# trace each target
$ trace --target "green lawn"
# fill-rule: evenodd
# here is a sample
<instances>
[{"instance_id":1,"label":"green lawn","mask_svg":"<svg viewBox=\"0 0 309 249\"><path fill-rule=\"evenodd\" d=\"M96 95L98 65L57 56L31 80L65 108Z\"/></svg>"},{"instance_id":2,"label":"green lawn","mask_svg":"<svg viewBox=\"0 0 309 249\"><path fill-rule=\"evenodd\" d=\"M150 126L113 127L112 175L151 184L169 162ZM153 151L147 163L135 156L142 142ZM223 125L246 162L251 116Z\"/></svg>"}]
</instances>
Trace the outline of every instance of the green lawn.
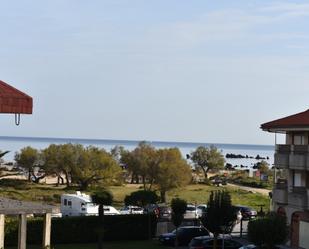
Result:
<instances>
[{"instance_id":1,"label":"green lawn","mask_svg":"<svg viewBox=\"0 0 309 249\"><path fill-rule=\"evenodd\" d=\"M169 248L164 246L160 245L158 241L122 241L118 242L105 242L104 245L104 249L160 249ZM54 249L95 249L97 248L97 244L63 244L61 245L55 245L50 248ZM38 246L29 246L26 248L31 249L39 249L42 247ZM14 249L16 248L8 247L8 249Z\"/></svg>"},{"instance_id":2,"label":"green lawn","mask_svg":"<svg viewBox=\"0 0 309 249\"><path fill-rule=\"evenodd\" d=\"M177 197L185 199L188 203L207 203L211 190L220 190L224 189L229 191L231 194L233 204L239 204L248 206L257 209L259 205L264 205L267 210L269 206L269 197L256 193L252 193L232 187L226 186L217 187L215 186L209 186L201 184L192 184L183 188L172 190L167 193L167 199L169 203L173 197ZM74 190L67 190L63 187L56 187L51 185L23 183L23 186L0 186L1 196L22 200L37 201L53 203L59 203L61 194L67 192L74 192ZM134 191L139 190L141 185L133 184L127 184L123 186L111 186L110 189L114 196L114 206L119 207L123 206L124 197Z\"/></svg>"},{"instance_id":3,"label":"green lawn","mask_svg":"<svg viewBox=\"0 0 309 249\"><path fill-rule=\"evenodd\" d=\"M261 194L253 193L233 187L225 186L215 187L217 186L209 186L201 184L196 184L192 185L189 185L183 188L172 190L167 193L167 199L169 203L172 198L177 197L185 199L188 203L207 203L209 196L211 191L216 190L226 190L230 192L232 197L232 203L236 205L237 204L249 206L255 209L257 209L259 205L265 205L266 211L269 207L269 198ZM123 205L123 200L125 196L130 193L139 189L139 185L134 184L134 185L127 184L126 186L114 186L110 188L114 195L115 203L119 205Z\"/></svg>"}]
</instances>

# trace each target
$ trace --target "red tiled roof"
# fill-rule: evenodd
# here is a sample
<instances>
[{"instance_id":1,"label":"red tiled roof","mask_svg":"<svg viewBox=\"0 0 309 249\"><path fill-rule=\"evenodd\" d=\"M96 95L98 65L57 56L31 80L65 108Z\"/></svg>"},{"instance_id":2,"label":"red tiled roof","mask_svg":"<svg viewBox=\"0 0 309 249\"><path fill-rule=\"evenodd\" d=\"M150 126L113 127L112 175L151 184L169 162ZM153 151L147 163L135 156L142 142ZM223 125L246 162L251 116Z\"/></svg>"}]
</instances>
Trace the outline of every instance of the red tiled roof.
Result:
<instances>
[{"instance_id":1,"label":"red tiled roof","mask_svg":"<svg viewBox=\"0 0 309 249\"><path fill-rule=\"evenodd\" d=\"M292 115L282 118L269 122L265 123L261 125L261 129L266 130L277 129L281 129L283 130L289 128L309 128L309 108L308 110Z\"/></svg>"},{"instance_id":2,"label":"red tiled roof","mask_svg":"<svg viewBox=\"0 0 309 249\"><path fill-rule=\"evenodd\" d=\"M20 91L4 82L0 80L0 113L11 113L28 114L32 114L33 102L32 98L26 94Z\"/></svg>"}]
</instances>

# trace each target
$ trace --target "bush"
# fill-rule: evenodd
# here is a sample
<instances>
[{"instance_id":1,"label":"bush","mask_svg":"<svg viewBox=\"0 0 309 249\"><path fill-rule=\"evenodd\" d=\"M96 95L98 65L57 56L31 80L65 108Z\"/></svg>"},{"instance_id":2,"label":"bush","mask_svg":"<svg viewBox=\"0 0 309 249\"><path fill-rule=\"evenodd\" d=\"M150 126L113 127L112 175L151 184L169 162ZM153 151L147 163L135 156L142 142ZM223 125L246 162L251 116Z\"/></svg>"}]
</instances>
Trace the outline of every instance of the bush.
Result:
<instances>
[{"instance_id":1,"label":"bush","mask_svg":"<svg viewBox=\"0 0 309 249\"><path fill-rule=\"evenodd\" d=\"M79 243L92 243L97 242L97 229L99 226L99 220L97 216L84 216L82 217L69 217L52 219L52 244ZM104 222L104 240L143 240L148 239L148 215L118 215L110 216L106 215ZM30 244L41 244L42 242L43 218L34 218L32 219L28 219L27 224L27 242ZM5 232L5 240L6 246L13 246L17 244L18 238L18 219L6 219ZM151 232L152 236L155 236L156 230L156 220L155 216L151 216Z\"/></svg>"},{"instance_id":2,"label":"bush","mask_svg":"<svg viewBox=\"0 0 309 249\"><path fill-rule=\"evenodd\" d=\"M135 205L144 207L145 206L148 204L154 204L158 202L159 201L159 197L154 191L148 190L139 190L134 192L133 191L130 195L126 195L125 200L124 198L125 205Z\"/></svg>"},{"instance_id":3,"label":"bush","mask_svg":"<svg viewBox=\"0 0 309 249\"><path fill-rule=\"evenodd\" d=\"M18 190L29 190L30 188L29 184L26 180L16 179L7 179L5 178L0 180L0 186L3 187L11 187Z\"/></svg>"},{"instance_id":4,"label":"bush","mask_svg":"<svg viewBox=\"0 0 309 249\"><path fill-rule=\"evenodd\" d=\"M284 243L286 241L288 234L288 228L286 218L272 213L263 218L259 218L255 220L251 220L248 225L248 236L250 241L257 245L262 246L267 246L267 248L274 248L275 245Z\"/></svg>"}]
</instances>

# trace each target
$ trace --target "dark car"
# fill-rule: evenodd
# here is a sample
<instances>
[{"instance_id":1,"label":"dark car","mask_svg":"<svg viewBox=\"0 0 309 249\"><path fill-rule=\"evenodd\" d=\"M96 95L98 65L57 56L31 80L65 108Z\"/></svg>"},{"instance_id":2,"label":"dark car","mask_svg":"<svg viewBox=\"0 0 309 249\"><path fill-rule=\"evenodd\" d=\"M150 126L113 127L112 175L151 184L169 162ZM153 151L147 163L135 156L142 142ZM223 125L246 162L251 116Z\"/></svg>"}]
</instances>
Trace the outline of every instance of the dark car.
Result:
<instances>
[{"instance_id":1,"label":"dark car","mask_svg":"<svg viewBox=\"0 0 309 249\"><path fill-rule=\"evenodd\" d=\"M144 209L144 213L151 213L155 214L158 219L163 220L170 220L171 218L171 208L164 204L148 204Z\"/></svg>"},{"instance_id":2,"label":"dark car","mask_svg":"<svg viewBox=\"0 0 309 249\"><path fill-rule=\"evenodd\" d=\"M166 219L170 220L171 218L171 214L172 212L170 207L166 206L159 206L157 207L158 213L158 218L161 219Z\"/></svg>"},{"instance_id":3,"label":"dark car","mask_svg":"<svg viewBox=\"0 0 309 249\"><path fill-rule=\"evenodd\" d=\"M213 237L201 236L203 237L197 237L192 239L189 245L189 248L192 249L213 249L214 239ZM230 238L224 238L224 243L222 237L217 239L217 249L219 249L223 248L223 242L224 244L224 248L227 249L237 249L244 245L241 244L241 243L236 240L229 237Z\"/></svg>"},{"instance_id":4,"label":"dark car","mask_svg":"<svg viewBox=\"0 0 309 249\"><path fill-rule=\"evenodd\" d=\"M203 227L195 226L185 226L183 227L179 227L178 230L178 245L188 245L188 244L192 239L193 238L199 236L208 236L209 232ZM175 244L176 234L176 230L173 231L173 232L160 235L159 240L162 244L174 246Z\"/></svg>"},{"instance_id":5,"label":"dark car","mask_svg":"<svg viewBox=\"0 0 309 249\"><path fill-rule=\"evenodd\" d=\"M264 246L260 247L253 244L248 244L250 245L245 245L239 248L240 249L267 249L267 247L262 247ZM283 246L277 245L279 246L275 246L274 249L282 249L287 247Z\"/></svg>"},{"instance_id":6,"label":"dark car","mask_svg":"<svg viewBox=\"0 0 309 249\"><path fill-rule=\"evenodd\" d=\"M241 213L243 221L244 220L248 220L254 218L258 217L257 216L257 212L249 207L245 206L242 206L238 205L234 207L239 210Z\"/></svg>"}]
</instances>

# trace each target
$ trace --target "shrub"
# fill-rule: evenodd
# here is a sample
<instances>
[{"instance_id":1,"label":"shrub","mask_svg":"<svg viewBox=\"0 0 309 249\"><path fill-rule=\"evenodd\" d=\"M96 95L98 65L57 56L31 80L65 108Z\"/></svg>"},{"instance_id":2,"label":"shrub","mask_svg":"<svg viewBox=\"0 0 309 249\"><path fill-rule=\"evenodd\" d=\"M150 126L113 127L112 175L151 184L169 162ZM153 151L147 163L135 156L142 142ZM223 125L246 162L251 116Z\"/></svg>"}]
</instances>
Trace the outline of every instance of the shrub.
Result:
<instances>
[{"instance_id":1,"label":"shrub","mask_svg":"<svg viewBox=\"0 0 309 249\"><path fill-rule=\"evenodd\" d=\"M262 246L267 246L267 248L274 248L276 244L281 244L285 242L287 238L288 234L288 228L286 220L286 217L280 216L276 214L272 213L262 218L259 218L255 220L251 220L248 225L248 236L250 241L257 245Z\"/></svg>"},{"instance_id":2,"label":"shrub","mask_svg":"<svg viewBox=\"0 0 309 249\"><path fill-rule=\"evenodd\" d=\"M29 190L30 188L29 184L26 180L16 179L9 179L3 178L5 179L0 179L0 186L3 187L11 187L18 190Z\"/></svg>"},{"instance_id":3,"label":"shrub","mask_svg":"<svg viewBox=\"0 0 309 249\"><path fill-rule=\"evenodd\" d=\"M126 196L124 200L126 206L127 205L135 205L144 207L145 206L148 204L153 204L158 202L159 201L159 197L154 191L146 190L139 190L134 192L133 192L129 195Z\"/></svg>"},{"instance_id":4,"label":"shrub","mask_svg":"<svg viewBox=\"0 0 309 249\"><path fill-rule=\"evenodd\" d=\"M97 216L85 216L81 217L69 217L52 219L52 244L69 243L93 243L97 242L97 230L100 222ZM144 240L148 239L148 215L116 215L110 216L106 215L104 223L104 240ZM28 219L27 224L27 242L30 244L41 244L42 242L43 218L34 218L32 219ZM5 232L5 242L7 246L13 246L17 244L18 238L18 219L6 219ZM151 216L151 232L152 236L155 236L156 230L156 220L155 216Z\"/></svg>"}]
</instances>

